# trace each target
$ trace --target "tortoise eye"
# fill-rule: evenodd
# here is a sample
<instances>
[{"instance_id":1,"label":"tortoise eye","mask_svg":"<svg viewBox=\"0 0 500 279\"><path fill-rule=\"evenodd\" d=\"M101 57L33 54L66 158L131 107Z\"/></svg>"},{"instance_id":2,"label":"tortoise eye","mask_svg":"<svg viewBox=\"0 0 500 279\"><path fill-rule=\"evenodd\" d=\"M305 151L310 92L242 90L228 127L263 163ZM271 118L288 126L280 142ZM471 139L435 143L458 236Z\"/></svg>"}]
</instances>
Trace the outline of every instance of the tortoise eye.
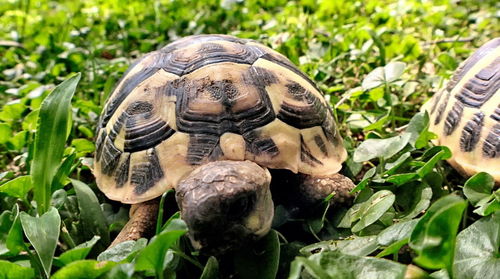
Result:
<instances>
[{"instance_id":1,"label":"tortoise eye","mask_svg":"<svg viewBox=\"0 0 500 279\"><path fill-rule=\"evenodd\" d=\"M228 218L233 219L245 216L254 208L255 202L255 194L245 194L236 198L229 202L228 207Z\"/></svg>"}]
</instances>

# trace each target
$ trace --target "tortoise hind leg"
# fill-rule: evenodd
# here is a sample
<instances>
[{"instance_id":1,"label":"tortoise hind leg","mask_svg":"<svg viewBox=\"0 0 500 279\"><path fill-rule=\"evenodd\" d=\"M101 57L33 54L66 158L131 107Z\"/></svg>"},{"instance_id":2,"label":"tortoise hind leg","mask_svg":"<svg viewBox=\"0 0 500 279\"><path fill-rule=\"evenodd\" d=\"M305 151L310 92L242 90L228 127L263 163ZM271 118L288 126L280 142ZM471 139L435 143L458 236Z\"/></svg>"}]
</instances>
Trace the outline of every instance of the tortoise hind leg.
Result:
<instances>
[{"instance_id":1,"label":"tortoise hind leg","mask_svg":"<svg viewBox=\"0 0 500 279\"><path fill-rule=\"evenodd\" d=\"M142 237L148 238L154 235L159 206L159 200L157 199L152 200L132 205L130 209L130 219L114 240L109 247L112 247L122 242L130 240L136 240Z\"/></svg>"}]
</instances>

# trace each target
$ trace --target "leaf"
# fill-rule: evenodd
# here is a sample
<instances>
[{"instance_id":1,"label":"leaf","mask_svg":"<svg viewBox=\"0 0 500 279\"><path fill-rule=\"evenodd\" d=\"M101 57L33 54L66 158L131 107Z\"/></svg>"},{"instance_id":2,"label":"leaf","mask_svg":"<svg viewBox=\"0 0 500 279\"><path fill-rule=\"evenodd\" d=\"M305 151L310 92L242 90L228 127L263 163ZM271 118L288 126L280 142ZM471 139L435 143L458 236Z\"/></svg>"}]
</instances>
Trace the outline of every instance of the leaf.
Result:
<instances>
[{"instance_id":1,"label":"leaf","mask_svg":"<svg viewBox=\"0 0 500 279\"><path fill-rule=\"evenodd\" d=\"M102 252L97 258L98 261L109 261L120 262L125 260L130 259L138 252L144 248L147 244L147 239L141 238L136 241L131 240L122 242Z\"/></svg>"},{"instance_id":2,"label":"leaf","mask_svg":"<svg viewBox=\"0 0 500 279\"><path fill-rule=\"evenodd\" d=\"M445 160L451 158L451 154L452 154L449 148L445 146L437 146L430 149L425 153L423 157L426 157L426 155L430 154L435 151L440 150L429 159L425 160L425 164L415 172L418 174L421 178L423 178L432 171L432 170L437 163L437 162L441 160Z\"/></svg>"},{"instance_id":3,"label":"leaf","mask_svg":"<svg viewBox=\"0 0 500 279\"><path fill-rule=\"evenodd\" d=\"M71 181L75 189L76 195L78 200L78 204L80 215L80 219L85 229L86 240L87 239L96 235L100 236L101 238L100 246L103 247L109 244L110 240L106 220L103 213L96 196L92 190L84 183L80 181L71 179Z\"/></svg>"},{"instance_id":4,"label":"leaf","mask_svg":"<svg viewBox=\"0 0 500 279\"><path fill-rule=\"evenodd\" d=\"M260 278L264 279L268 278L270 279L275 278L279 267L280 247L278 235L275 230L271 230L266 236L246 249L242 249L236 252L234 258L235 268L238 278L246 279L247 278Z\"/></svg>"},{"instance_id":5,"label":"leaf","mask_svg":"<svg viewBox=\"0 0 500 279\"><path fill-rule=\"evenodd\" d=\"M461 279L464 278L475 278L492 279L497 278L500 273L500 260L498 252L500 245L500 211L490 216L482 218L471 225L459 233L457 237L453 266L453 278Z\"/></svg>"},{"instance_id":6,"label":"leaf","mask_svg":"<svg viewBox=\"0 0 500 279\"><path fill-rule=\"evenodd\" d=\"M419 215L423 211L429 207L433 193L431 187L424 183L417 181L413 181L397 188L396 193L397 197L396 204L400 206L401 210L398 218L402 220L408 220L413 218Z\"/></svg>"},{"instance_id":7,"label":"leaf","mask_svg":"<svg viewBox=\"0 0 500 279\"><path fill-rule=\"evenodd\" d=\"M11 180L0 186L0 192L4 193L10 196L22 199L24 200L26 198L26 194L32 189L31 177L28 175L24 176L20 176L16 178Z\"/></svg>"},{"instance_id":8,"label":"leaf","mask_svg":"<svg viewBox=\"0 0 500 279\"><path fill-rule=\"evenodd\" d=\"M300 253L304 255L309 256L315 253L326 251L338 251L342 253L347 255L360 256L366 256L370 254L379 248L377 240L377 236L372 235L370 236L366 236L358 237L356 236L352 239L323 241L306 246L301 249Z\"/></svg>"},{"instance_id":9,"label":"leaf","mask_svg":"<svg viewBox=\"0 0 500 279\"><path fill-rule=\"evenodd\" d=\"M409 238L412 232L418 221L419 220L410 220L408 221L400 222L393 225L385 229L377 235L377 239L378 243L383 246L387 246L391 244L406 238Z\"/></svg>"},{"instance_id":10,"label":"leaf","mask_svg":"<svg viewBox=\"0 0 500 279\"><path fill-rule=\"evenodd\" d=\"M360 219L351 229L353 232L357 232L370 225L377 221L387 210L391 207L395 200L395 195L390 191L386 190L382 190L377 192L371 197L363 203L359 211Z\"/></svg>"},{"instance_id":11,"label":"leaf","mask_svg":"<svg viewBox=\"0 0 500 279\"><path fill-rule=\"evenodd\" d=\"M13 279L26 279L35 278L35 276L34 269L26 267L21 266L4 260L0 260L0 278Z\"/></svg>"},{"instance_id":12,"label":"leaf","mask_svg":"<svg viewBox=\"0 0 500 279\"><path fill-rule=\"evenodd\" d=\"M50 273L53 257L56 247L59 235L61 220L58 212L55 208L51 207L49 211L48 211L40 217L33 217L22 211L20 217L23 229L26 236L34 248L42 266L46 278L50 278Z\"/></svg>"},{"instance_id":13,"label":"leaf","mask_svg":"<svg viewBox=\"0 0 500 279\"><path fill-rule=\"evenodd\" d=\"M12 130L10 126L6 123L0 123L0 144L4 144L9 140L12 135Z\"/></svg>"},{"instance_id":14,"label":"leaf","mask_svg":"<svg viewBox=\"0 0 500 279\"><path fill-rule=\"evenodd\" d=\"M201 276L200 275L200 279L215 279L219 278L218 273L219 275L219 265L217 260L215 257L211 256L208 260L203 270L203 272Z\"/></svg>"},{"instance_id":15,"label":"leaf","mask_svg":"<svg viewBox=\"0 0 500 279\"><path fill-rule=\"evenodd\" d=\"M492 192L495 182L493 177L489 174L484 172L480 172L469 178L465 183L463 190L464 194L470 202L475 206L480 200L490 196Z\"/></svg>"},{"instance_id":16,"label":"leaf","mask_svg":"<svg viewBox=\"0 0 500 279\"><path fill-rule=\"evenodd\" d=\"M187 232L187 228L184 222L180 219L176 219L171 222L174 224L174 229L172 230L168 227L164 229L161 233L152 238L150 242L138 255L136 259L136 263L135 268L138 271L154 271L158 274L163 272L165 260L165 257L169 248L183 235ZM184 224L182 228L179 228L179 222L172 222L176 220Z\"/></svg>"},{"instance_id":17,"label":"leaf","mask_svg":"<svg viewBox=\"0 0 500 279\"><path fill-rule=\"evenodd\" d=\"M113 268L117 264L113 262L100 262L93 260L80 260L69 264L57 271L51 278L52 279L82 278L88 279L92 279L97 278L104 274Z\"/></svg>"},{"instance_id":18,"label":"leaf","mask_svg":"<svg viewBox=\"0 0 500 279\"><path fill-rule=\"evenodd\" d=\"M362 142L356 149L354 153L353 160L356 162L361 162L370 160L374 158L382 158L387 159L391 157L400 151L405 147L409 140L411 135L409 134L402 134L402 135L384 139L368 139Z\"/></svg>"},{"instance_id":19,"label":"leaf","mask_svg":"<svg viewBox=\"0 0 500 279\"><path fill-rule=\"evenodd\" d=\"M406 127L405 133L411 134L410 135L409 143L413 146L415 147L415 144L420 136L420 134L426 130L429 126L429 116L427 112L422 112L415 114L410 121L407 128Z\"/></svg>"},{"instance_id":20,"label":"leaf","mask_svg":"<svg viewBox=\"0 0 500 279\"><path fill-rule=\"evenodd\" d=\"M314 254L308 258L297 257L294 262L301 261L305 269L306 273L314 278L323 278L361 279L369 278L372 279L403 278L408 268L404 265L392 261L370 257L363 257L347 255L334 251L331 251ZM300 272L291 273L290 278L299 278Z\"/></svg>"},{"instance_id":21,"label":"leaf","mask_svg":"<svg viewBox=\"0 0 500 279\"><path fill-rule=\"evenodd\" d=\"M34 142L34 151L33 160L31 168L31 176L34 187L34 198L37 203L37 210L40 215L47 211L50 205L51 187L53 178L60 164L63 154L67 137L67 128L70 122L69 115L71 104L71 100L81 76L79 73L59 84L44 100L39 111L39 120Z\"/></svg>"},{"instance_id":22,"label":"leaf","mask_svg":"<svg viewBox=\"0 0 500 279\"><path fill-rule=\"evenodd\" d=\"M85 259L92 248L97 242L100 238L99 236L94 236L92 239L77 246L70 250L64 252L59 256L58 260L64 264L65 265L69 264L69 263Z\"/></svg>"},{"instance_id":23,"label":"leaf","mask_svg":"<svg viewBox=\"0 0 500 279\"><path fill-rule=\"evenodd\" d=\"M447 270L451 270L456 235L461 219L461 217L467 205L465 201L459 197L454 195L448 195L434 202L417 224L412 233L409 242L410 246L419 256L413 259L416 263L425 268L436 269L446 268Z\"/></svg>"},{"instance_id":24,"label":"leaf","mask_svg":"<svg viewBox=\"0 0 500 279\"><path fill-rule=\"evenodd\" d=\"M123 263L125 264L120 264L116 265L110 270L105 274L104 278L109 279L127 279L131 278L134 273L134 264L130 263Z\"/></svg>"},{"instance_id":25,"label":"leaf","mask_svg":"<svg viewBox=\"0 0 500 279\"><path fill-rule=\"evenodd\" d=\"M19 205L15 204L12 214L14 216L14 220L8 232L6 240L6 245L11 254L15 255L19 254L20 251L24 250L25 244L24 242L22 228L20 218L20 214Z\"/></svg>"},{"instance_id":26,"label":"leaf","mask_svg":"<svg viewBox=\"0 0 500 279\"><path fill-rule=\"evenodd\" d=\"M406 66L406 64L402 62L389 62L386 66L382 67L377 67L364 78L362 82L362 86L364 90L369 90L380 86L389 83L393 82L399 79L403 73Z\"/></svg>"}]
</instances>

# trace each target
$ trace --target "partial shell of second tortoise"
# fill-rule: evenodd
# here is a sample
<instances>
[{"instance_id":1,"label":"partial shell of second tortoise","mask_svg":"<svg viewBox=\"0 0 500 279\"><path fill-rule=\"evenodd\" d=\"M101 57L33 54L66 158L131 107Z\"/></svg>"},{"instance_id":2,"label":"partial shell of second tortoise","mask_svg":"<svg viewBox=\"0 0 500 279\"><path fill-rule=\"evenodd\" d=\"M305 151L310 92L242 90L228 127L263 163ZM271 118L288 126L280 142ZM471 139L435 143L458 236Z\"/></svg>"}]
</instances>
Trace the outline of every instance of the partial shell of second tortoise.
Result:
<instances>
[{"instance_id":1,"label":"partial shell of second tortoise","mask_svg":"<svg viewBox=\"0 0 500 279\"><path fill-rule=\"evenodd\" d=\"M282 55L256 42L223 35L199 35L184 38L146 55L130 67L107 101L98 128L94 169L98 187L111 199L127 203L137 203L155 198L171 188L175 188L178 182L198 166L211 161L224 160L251 160L264 167L285 169L311 175L329 175L338 172L347 155L336 127L329 105L313 82Z\"/></svg>"},{"instance_id":2,"label":"partial shell of second tortoise","mask_svg":"<svg viewBox=\"0 0 500 279\"><path fill-rule=\"evenodd\" d=\"M490 173L500 184L500 38L496 38L482 46L465 61L461 65L448 83L446 87L437 94L423 107L429 111L431 117L430 130L438 135L437 144L445 145L451 149L453 156L448 162L463 174L470 175L483 171Z\"/></svg>"}]
</instances>

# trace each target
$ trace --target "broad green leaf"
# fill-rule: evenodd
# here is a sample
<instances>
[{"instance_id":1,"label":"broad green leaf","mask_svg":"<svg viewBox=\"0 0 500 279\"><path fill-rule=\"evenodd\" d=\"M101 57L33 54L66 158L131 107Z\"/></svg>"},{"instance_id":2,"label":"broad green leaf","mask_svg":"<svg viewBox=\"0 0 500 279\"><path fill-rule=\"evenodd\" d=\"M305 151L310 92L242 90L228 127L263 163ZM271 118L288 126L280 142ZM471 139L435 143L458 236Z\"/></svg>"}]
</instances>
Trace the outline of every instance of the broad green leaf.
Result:
<instances>
[{"instance_id":1,"label":"broad green leaf","mask_svg":"<svg viewBox=\"0 0 500 279\"><path fill-rule=\"evenodd\" d=\"M71 145L75 147L76 151L79 153L84 153L84 154L93 152L95 149L94 143L86 139L73 139L71 143Z\"/></svg>"},{"instance_id":2,"label":"broad green leaf","mask_svg":"<svg viewBox=\"0 0 500 279\"><path fill-rule=\"evenodd\" d=\"M86 228L85 233L87 239L96 235L101 237L100 246L103 247L109 244L110 240L106 220L103 213L96 196L92 190L84 183L80 181L71 179L71 181L75 189L78 200L78 205L80 214L80 218L83 225Z\"/></svg>"},{"instance_id":3,"label":"broad green leaf","mask_svg":"<svg viewBox=\"0 0 500 279\"><path fill-rule=\"evenodd\" d=\"M370 257L363 257L348 255L333 251L314 254L308 258L297 257L295 261L302 261L302 264L305 268L306 273L314 278L318 278L325 279L329 278L356 279L364 279L368 278L372 279L403 278L407 270L407 266L399 263L387 260ZM299 278L300 272L291 273L290 279Z\"/></svg>"},{"instance_id":4,"label":"broad green leaf","mask_svg":"<svg viewBox=\"0 0 500 279\"><path fill-rule=\"evenodd\" d=\"M95 244L100 238L99 236L94 236L92 239L77 246L70 250L64 252L59 256L58 260L65 265L69 264L69 263L85 259L92 248Z\"/></svg>"},{"instance_id":5,"label":"broad green leaf","mask_svg":"<svg viewBox=\"0 0 500 279\"><path fill-rule=\"evenodd\" d=\"M387 159L391 157L403 149L406 145L410 139L411 135L407 133L402 134L402 135L384 139L368 139L362 142L354 152L353 160L356 162L361 162L370 160L374 158L382 158Z\"/></svg>"},{"instance_id":6,"label":"broad green leaf","mask_svg":"<svg viewBox=\"0 0 500 279\"><path fill-rule=\"evenodd\" d=\"M395 200L395 195L391 192L387 190L382 190L377 192L365 202L364 202L359 211L360 219L351 229L353 232L357 232L370 225L377 221L387 210L391 207Z\"/></svg>"},{"instance_id":7,"label":"broad green leaf","mask_svg":"<svg viewBox=\"0 0 500 279\"><path fill-rule=\"evenodd\" d=\"M57 271L51 278L52 279L82 278L89 279L93 279L98 278L113 268L117 264L114 262L100 262L93 260L79 260L81 261L76 261L69 264Z\"/></svg>"},{"instance_id":8,"label":"broad green leaf","mask_svg":"<svg viewBox=\"0 0 500 279\"><path fill-rule=\"evenodd\" d=\"M219 275L219 265L217 260L215 257L211 256L208 260L203 270L203 272L201 276L200 275L200 279L215 279L219 278L218 273Z\"/></svg>"},{"instance_id":9,"label":"broad green leaf","mask_svg":"<svg viewBox=\"0 0 500 279\"><path fill-rule=\"evenodd\" d=\"M120 264L116 265L103 276L106 279L127 279L131 278L134 273L134 264L130 263L123 263L125 264Z\"/></svg>"},{"instance_id":10,"label":"broad green leaf","mask_svg":"<svg viewBox=\"0 0 500 279\"><path fill-rule=\"evenodd\" d=\"M380 245L387 247L377 254L377 257L382 257L396 253L400 250L402 246L408 244L411 233L415 226L418 220L411 220L408 221L397 223L385 229L377 235L377 240Z\"/></svg>"},{"instance_id":11,"label":"broad green leaf","mask_svg":"<svg viewBox=\"0 0 500 279\"><path fill-rule=\"evenodd\" d=\"M35 278L35 276L34 269L26 267L21 266L11 262L3 260L0 260L0 278L11 279L26 279Z\"/></svg>"},{"instance_id":12,"label":"broad green leaf","mask_svg":"<svg viewBox=\"0 0 500 279\"><path fill-rule=\"evenodd\" d=\"M486 197L479 201L476 206L479 206L473 212L479 215L483 216L487 216L497 211L500 211L500 199L496 198L496 197L500 196L500 189L499 189L494 193L492 194L488 197Z\"/></svg>"},{"instance_id":13,"label":"broad green leaf","mask_svg":"<svg viewBox=\"0 0 500 279\"><path fill-rule=\"evenodd\" d=\"M493 178L489 173L481 172L476 174L470 178L466 181L463 190L464 194L471 203L475 205L482 199L489 197L491 195L495 182Z\"/></svg>"},{"instance_id":14,"label":"broad green leaf","mask_svg":"<svg viewBox=\"0 0 500 279\"><path fill-rule=\"evenodd\" d=\"M275 278L279 267L280 247L278 235L275 230L271 230L268 234L256 243L247 248L236 252L234 260L235 268L239 278L245 279L246 278L255 278L270 279Z\"/></svg>"},{"instance_id":15,"label":"broad green leaf","mask_svg":"<svg viewBox=\"0 0 500 279\"><path fill-rule=\"evenodd\" d=\"M20 212L19 205L15 204L12 214L14 218L12 225L9 230L6 240L6 245L11 254L16 255L21 251L24 250L25 245L24 242L22 229L20 217Z\"/></svg>"},{"instance_id":16,"label":"broad green leaf","mask_svg":"<svg viewBox=\"0 0 500 279\"><path fill-rule=\"evenodd\" d=\"M377 236L372 235L372 236L355 237L352 239L323 241L306 246L301 249L300 253L304 255L309 256L315 253L326 251L338 251L342 253L347 255L360 256L366 256L370 254L380 247L377 242Z\"/></svg>"},{"instance_id":17,"label":"broad green leaf","mask_svg":"<svg viewBox=\"0 0 500 279\"><path fill-rule=\"evenodd\" d=\"M31 177L28 175L24 176L20 176L15 178L0 186L0 192L16 198L25 199L26 195L32 188Z\"/></svg>"},{"instance_id":18,"label":"broad green leaf","mask_svg":"<svg viewBox=\"0 0 500 279\"><path fill-rule=\"evenodd\" d=\"M61 220L58 212L55 208L51 207L49 211L48 211L40 217L33 217L22 211L20 217L24 233L34 248L42 266L44 273L47 278L50 277L53 257L59 236Z\"/></svg>"},{"instance_id":19,"label":"broad green leaf","mask_svg":"<svg viewBox=\"0 0 500 279\"><path fill-rule=\"evenodd\" d=\"M122 242L102 252L97 258L97 260L102 261L109 261L120 262L125 260L130 259L138 252L144 248L147 244L147 239L141 238L136 241L131 240Z\"/></svg>"},{"instance_id":20,"label":"broad green leaf","mask_svg":"<svg viewBox=\"0 0 500 279\"><path fill-rule=\"evenodd\" d=\"M12 134L11 126L6 123L0 123L0 144L5 144L10 138Z\"/></svg>"},{"instance_id":21,"label":"broad green leaf","mask_svg":"<svg viewBox=\"0 0 500 279\"><path fill-rule=\"evenodd\" d=\"M396 193L397 198L396 203L401 209L398 219L405 220L411 219L415 217L428 208L431 202L432 195L432 191L431 187L424 183L417 181L413 181L401 186L397 188Z\"/></svg>"},{"instance_id":22,"label":"broad green leaf","mask_svg":"<svg viewBox=\"0 0 500 279\"><path fill-rule=\"evenodd\" d=\"M136 263L135 268L138 271L153 271L158 274L164 271L165 258L168 250L172 245L176 243L179 238L187 232L187 228L185 224L179 219L172 220L173 230L169 225L159 234L152 238L149 244L145 248L141 250L136 259ZM174 221L178 221L183 223L183 227L180 227L179 223Z\"/></svg>"},{"instance_id":23,"label":"broad green leaf","mask_svg":"<svg viewBox=\"0 0 500 279\"><path fill-rule=\"evenodd\" d=\"M42 104L39 113L39 119L37 127L37 132L35 136L33 161L31 168L31 176L34 187L34 196L39 214L42 214L47 211L50 205L51 187L53 178L60 164L63 154L67 137L67 128L70 123L69 114L71 107L71 100L81 75L77 74L58 85L45 99Z\"/></svg>"},{"instance_id":24,"label":"broad green leaf","mask_svg":"<svg viewBox=\"0 0 500 279\"><path fill-rule=\"evenodd\" d=\"M498 277L500 273L500 259L499 255L500 239L500 211L490 216L482 218L471 225L459 233L457 237L453 266L453 277L458 279L473 278L493 279Z\"/></svg>"},{"instance_id":25,"label":"broad green leaf","mask_svg":"<svg viewBox=\"0 0 500 279\"><path fill-rule=\"evenodd\" d=\"M444 268L451 270L456 235L461 219L461 217L467 205L465 201L459 197L454 195L448 195L434 202L415 227L411 235L409 245L419 255L413 260L418 264L423 267L431 269L439 269Z\"/></svg>"},{"instance_id":26,"label":"broad green leaf","mask_svg":"<svg viewBox=\"0 0 500 279\"><path fill-rule=\"evenodd\" d=\"M409 141L409 143L413 146L415 146L415 144L421 133L427 129L429 125L429 116L427 112L422 112L415 114L410 121L407 128L406 127L405 133L409 133L411 135Z\"/></svg>"},{"instance_id":27,"label":"broad green leaf","mask_svg":"<svg viewBox=\"0 0 500 279\"><path fill-rule=\"evenodd\" d=\"M409 238L412 232L418 221L419 220L410 220L408 221L404 221L393 225L385 229L380 233L378 234L377 239L378 243L383 246L387 246L391 244L406 238Z\"/></svg>"},{"instance_id":28,"label":"broad green leaf","mask_svg":"<svg viewBox=\"0 0 500 279\"><path fill-rule=\"evenodd\" d=\"M383 67L378 67L371 72L363 79L362 86L364 90L369 90L385 84L393 82L400 78L404 71L406 64L402 62L392 62Z\"/></svg>"},{"instance_id":29,"label":"broad green leaf","mask_svg":"<svg viewBox=\"0 0 500 279\"><path fill-rule=\"evenodd\" d=\"M424 158L427 154L429 154L435 150L440 150L429 159L424 161L427 162L420 168L415 172L422 178L424 177L429 173L430 173L439 160L445 160L451 158L451 152L449 148L445 146L436 146L429 150L424 154Z\"/></svg>"}]
</instances>

